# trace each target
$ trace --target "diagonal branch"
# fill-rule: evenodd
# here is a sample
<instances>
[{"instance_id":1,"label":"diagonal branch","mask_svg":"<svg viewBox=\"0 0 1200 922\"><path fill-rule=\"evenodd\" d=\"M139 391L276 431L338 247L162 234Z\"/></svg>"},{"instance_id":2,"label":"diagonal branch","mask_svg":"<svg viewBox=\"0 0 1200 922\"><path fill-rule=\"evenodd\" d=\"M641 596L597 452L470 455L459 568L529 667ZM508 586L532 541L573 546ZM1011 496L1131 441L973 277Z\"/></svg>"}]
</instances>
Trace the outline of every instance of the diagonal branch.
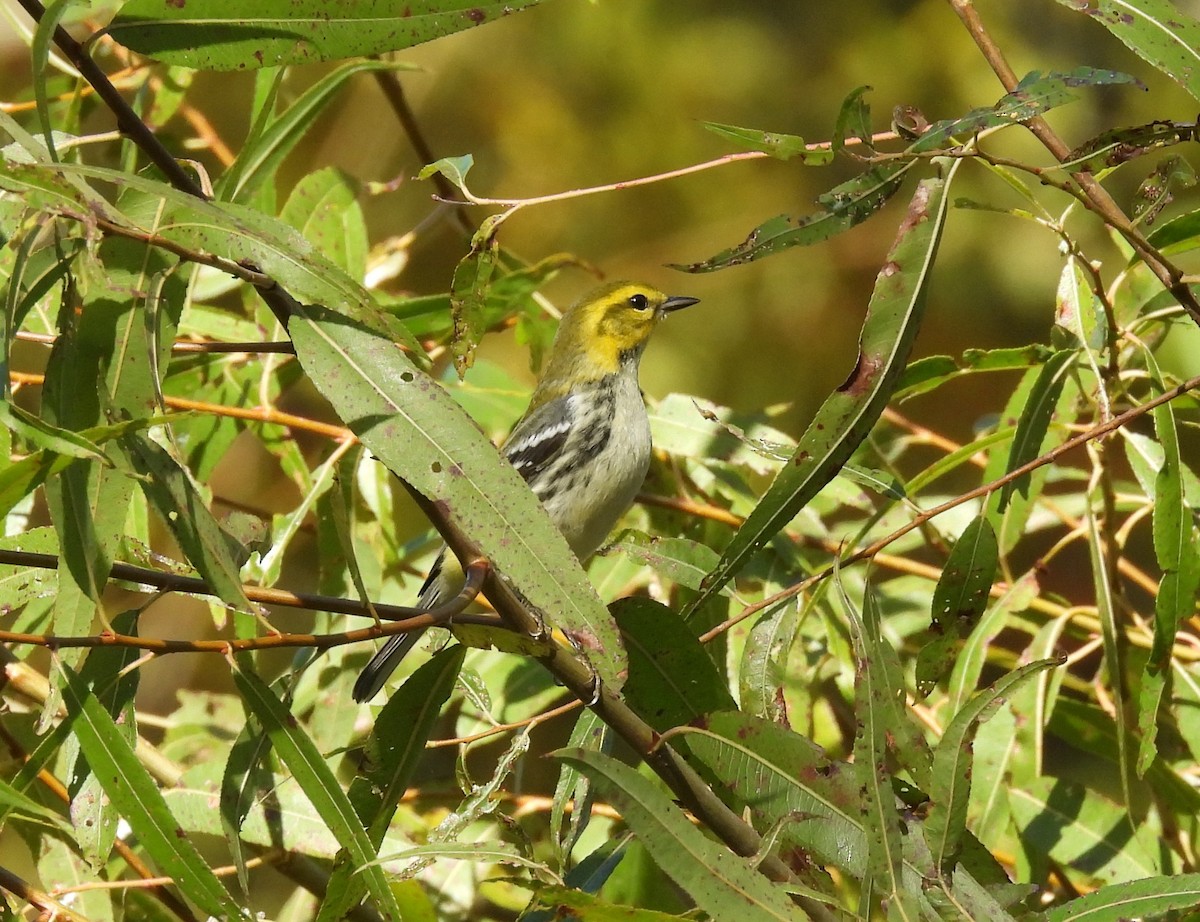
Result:
<instances>
[{"instance_id":1,"label":"diagonal branch","mask_svg":"<svg viewBox=\"0 0 1200 922\"><path fill-rule=\"evenodd\" d=\"M1148 242L1104 188L1090 172L1074 172L1074 176L1082 192L1105 221L1124 238L1195 321L1200 324L1200 303L1184 279L1184 273ZM962 22L1007 92L1015 91L1019 82L1016 74L982 22L972 0L947 0ZM1042 116L1024 122L1030 131L1061 164L1071 160L1071 148L1054 131Z\"/></svg>"}]
</instances>

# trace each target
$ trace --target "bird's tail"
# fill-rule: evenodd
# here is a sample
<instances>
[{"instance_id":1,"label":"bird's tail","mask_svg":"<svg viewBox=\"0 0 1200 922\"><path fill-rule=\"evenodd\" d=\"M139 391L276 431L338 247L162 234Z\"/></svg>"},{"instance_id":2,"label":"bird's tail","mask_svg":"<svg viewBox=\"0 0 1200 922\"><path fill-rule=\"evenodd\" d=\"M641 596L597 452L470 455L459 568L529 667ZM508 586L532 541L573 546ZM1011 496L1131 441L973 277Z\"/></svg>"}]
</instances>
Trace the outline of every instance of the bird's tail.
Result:
<instances>
[{"instance_id":1,"label":"bird's tail","mask_svg":"<svg viewBox=\"0 0 1200 922\"><path fill-rule=\"evenodd\" d=\"M424 634L424 628L391 636L382 648L378 650L358 677L353 689L353 697L356 702L364 702L374 697L380 690L388 678L401 661Z\"/></svg>"},{"instance_id":2,"label":"bird's tail","mask_svg":"<svg viewBox=\"0 0 1200 922\"><path fill-rule=\"evenodd\" d=\"M425 633L426 627L401 634L391 636L384 645L372 658L357 679L352 692L354 700L361 703L375 696L401 661ZM462 568L458 561L443 548L436 560L419 592L418 607L425 610L432 608L442 599L449 599L458 594L465 578Z\"/></svg>"}]
</instances>

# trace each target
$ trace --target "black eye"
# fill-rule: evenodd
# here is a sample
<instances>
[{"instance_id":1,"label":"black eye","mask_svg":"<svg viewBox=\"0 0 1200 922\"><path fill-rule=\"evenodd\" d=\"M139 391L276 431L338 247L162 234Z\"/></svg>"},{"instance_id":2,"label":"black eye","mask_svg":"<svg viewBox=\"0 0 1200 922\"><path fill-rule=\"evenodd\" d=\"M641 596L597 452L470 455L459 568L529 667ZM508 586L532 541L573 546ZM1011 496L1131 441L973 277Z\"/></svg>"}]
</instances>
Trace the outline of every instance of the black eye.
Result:
<instances>
[{"instance_id":1,"label":"black eye","mask_svg":"<svg viewBox=\"0 0 1200 922\"><path fill-rule=\"evenodd\" d=\"M644 310L648 308L648 298L643 294L639 293L633 295L628 298L628 302L630 306L637 310Z\"/></svg>"}]
</instances>

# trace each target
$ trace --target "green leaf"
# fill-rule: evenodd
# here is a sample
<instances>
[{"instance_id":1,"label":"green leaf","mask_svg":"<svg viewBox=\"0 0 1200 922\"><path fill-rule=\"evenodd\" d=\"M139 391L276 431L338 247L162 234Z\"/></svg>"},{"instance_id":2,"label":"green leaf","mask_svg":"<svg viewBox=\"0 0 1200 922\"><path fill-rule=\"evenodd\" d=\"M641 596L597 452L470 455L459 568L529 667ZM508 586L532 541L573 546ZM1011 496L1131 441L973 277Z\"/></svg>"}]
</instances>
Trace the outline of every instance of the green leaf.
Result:
<instances>
[{"instance_id":1,"label":"green leaf","mask_svg":"<svg viewBox=\"0 0 1200 922\"><path fill-rule=\"evenodd\" d=\"M1094 480L1087 488L1088 507L1085 519L1087 544L1091 568L1097 614L1100 621L1104 652L1103 671L1116 725L1117 763L1124 803L1133 806L1128 721L1129 713L1128 684L1125 677L1125 648L1124 625L1120 623L1115 595L1117 586L1116 577L1110 568L1114 562L1108 552L1109 540L1115 540L1114 536L1102 531L1099 509L1103 508L1102 485Z\"/></svg>"},{"instance_id":2,"label":"green leaf","mask_svg":"<svg viewBox=\"0 0 1200 922\"><path fill-rule=\"evenodd\" d=\"M270 764L271 740L252 710L243 708L245 721L230 750L220 782L219 809L222 827L229 843L243 893L248 895L250 891L243 835L246 820L253 808L263 799L271 806L263 812L264 823L269 828L271 841L282 845L285 839L277 790L278 782Z\"/></svg>"},{"instance_id":3,"label":"green leaf","mask_svg":"<svg viewBox=\"0 0 1200 922\"><path fill-rule=\"evenodd\" d=\"M1076 0L1059 0L1060 4L1077 12L1084 12L1094 21L1101 24L1145 61L1174 79L1196 99L1200 99L1200 24L1175 4L1165 0L1091 0L1083 6Z\"/></svg>"},{"instance_id":4,"label":"green leaf","mask_svg":"<svg viewBox=\"0 0 1200 922\"><path fill-rule=\"evenodd\" d=\"M660 732L689 722L705 714L736 707L725 681L689 626L674 612L662 604L646 598L633 597L617 600L609 608L621 632L629 655L629 673L623 691L628 704L644 720Z\"/></svg>"},{"instance_id":5,"label":"green leaf","mask_svg":"<svg viewBox=\"0 0 1200 922\"><path fill-rule=\"evenodd\" d=\"M832 139L832 151L840 154L845 148L847 139L857 139L863 141L870 150L872 137L870 104L865 101L865 94L873 88L864 85L852 90L843 101L836 119Z\"/></svg>"},{"instance_id":6,"label":"green leaf","mask_svg":"<svg viewBox=\"0 0 1200 922\"><path fill-rule=\"evenodd\" d=\"M575 767L562 763L551 807L550 828L559 865L566 868L572 850L590 821L591 806L596 798L589 778ZM579 716L569 738L567 748L593 750L607 754L611 753L613 734L594 711L585 709ZM564 824L567 803L572 805L569 820Z\"/></svg>"},{"instance_id":7,"label":"green leaf","mask_svg":"<svg viewBox=\"0 0 1200 922\"><path fill-rule=\"evenodd\" d=\"M486 313L488 290L497 268L500 252L494 233L497 215L486 220L473 237L470 251L456 266L451 285L450 300L453 325L453 336L451 344L455 365L461 380L473 363L475 351L486 329Z\"/></svg>"},{"instance_id":8,"label":"green leaf","mask_svg":"<svg viewBox=\"0 0 1200 922\"><path fill-rule=\"evenodd\" d=\"M107 465L110 463L100 447L72 430L61 428L48 423L18 406L4 401L0 401L0 422L14 434L45 451L72 458L96 460Z\"/></svg>"},{"instance_id":9,"label":"green leaf","mask_svg":"<svg viewBox=\"0 0 1200 922\"><path fill-rule=\"evenodd\" d=\"M1015 89L1001 98L994 106L977 108L960 118L940 121L930 126L913 144L908 150L925 152L938 149L960 138L968 137L990 128L1019 124L1064 104L1074 101L1077 97L1069 90L1076 87L1121 84L1140 84L1134 77L1117 71L1081 67L1069 72L1030 72L1022 78Z\"/></svg>"},{"instance_id":10,"label":"green leaf","mask_svg":"<svg viewBox=\"0 0 1200 922\"><path fill-rule=\"evenodd\" d=\"M788 655L797 636L799 625L799 609L794 599L790 599L768 610L752 627L743 650L741 668L738 675L739 697L743 710L752 715L768 719L786 726L788 722L784 693Z\"/></svg>"},{"instance_id":11,"label":"green leaf","mask_svg":"<svg viewBox=\"0 0 1200 922\"><path fill-rule=\"evenodd\" d=\"M562 535L515 470L437 383L428 378L391 342L335 314L310 305L293 317L289 329L299 358L311 380L374 455L421 494L441 504L503 574L517 586L534 611L551 613L557 625L581 640L589 660L606 682L619 689L625 661L615 626Z\"/></svg>"},{"instance_id":12,"label":"green leaf","mask_svg":"<svg viewBox=\"0 0 1200 922\"><path fill-rule=\"evenodd\" d=\"M399 62L375 60L355 60L344 63L323 76L297 97L284 112L272 119L261 132L254 133L239 153L235 162L216 185L215 190L218 198L245 202L251 194L265 183L272 181L279 166L309 130L322 110L329 105L350 78L364 72L394 71L410 66ZM127 4L122 13L132 4Z\"/></svg>"},{"instance_id":13,"label":"green leaf","mask_svg":"<svg viewBox=\"0 0 1200 922\"><path fill-rule=\"evenodd\" d=\"M81 463L77 459L39 450L0 470L0 514L6 514L19 502L49 478L53 477L72 465ZM110 426L97 426L81 430L79 434L94 443L99 445L127 434L169 421L173 417L157 417L148 419L136 419Z\"/></svg>"},{"instance_id":14,"label":"green leaf","mask_svg":"<svg viewBox=\"0 0 1200 922\"><path fill-rule=\"evenodd\" d=\"M831 149L809 149L802 137L754 129L743 128L720 123L704 121L702 125L707 129L718 135L755 150L760 150L782 160L788 160L798 156L804 165L816 166L825 165L832 161L834 155Z\"/></svg>"},{"instance_id":15,"label":"green leaf","mask_svg":"<svg viewBox=\"0 0 1200 922\"><path fill-rule=\"evenodd\" d=\"M0 779L0 819L7 823L10 820L36 823L55 830L69 837L72 832L71 826L61 814L44 806L13 786L6 779Z\"/></svg>"},{"instance_id":16,"label":"green leaf","mask_svg":"<svg viewBox=\"0 0 1200 922\"><path fill-rule=\"evenodd\" d=\"M715 566L719 559L718 553L708 546L686 538L652 535L632 529L627 529L620 532L614 540L607 545L606 553L620 552L652 569L659 575L681 586L694 590L698 590L704 577Z\"/></svg>"},{"instance_id":17,"label":"green leaf","mask_svg":"<svg viewBox=\"0 0 1200 922\"><path fill-rule=\"evenodd\" d=\"M735 918L751 922L800 920L808 918L791 900L784 890L760 874L745 859L731 854L693 825L663 789L631 768L607 756L587 750L557 750L554 755L589 775L602 795L619 813L666 875L692 897L698 907L717 920Z\"/></svg>"},{"instance_id":18,"label":"green leaf","mask_svg":"<svg viewBox=\"0 0 1200 922\"><path fill-rule=\"evenodd\" d=\"M1159 161L1155 168L1140 184L1134 198L1133 213L1135 220L1146 226L1152 225L1162 210L1174 201L1177 193L1193 187L1198 183L1195 171L1187 161L1178 155L1170 155Z\"/></svg>"},{"instance_id":19,"label":"green leaf","mask_svg":"<svg viewBox=\"0 0 1200 922\"><path fill-rule=\"evenodd\" d=\"M280 214L280 218L300 231L310 243L347 273L350 278L358 280L364 278L368 245L367 231L362 208L358 201L359 185L350 175L335 167L326 167L304 177L294 187Z\"/></svg>"},{"instance_id":20,"label":"green leaf","mask_svg":"<svg viewBox=\"0 0 1200 922\"><path fill-rule=\"evenodd\" d=\"M1183 462L1174 407L1168 402L1153 409L1155 428L1163 458L1154 480L1152 524L1155 555L1162 574L1155 600L1154 638L1143 671L1139 694L1138 722L1141 740L1137 763L1138 777L1144 776L1157 754L1157 722L1161 698L1168 678L1177 631L1194 610L1200 586L1200 555L1197 551L1192 513L1184 501ZM1159 395L1165 391L1165 385L1155 357L1147 349L1144 354L1154 394Z\"/></svg>"},{"instance_id":21,"label":"green leaf","mask_svg":"<svg viewBox=\"0 0 1200 922\"><path fill-rule=\"evenodd\" d=\"M466 651L465 647L455 645L436 654L421 666L393 693L377 716L373 730L365 745L365 770L350 783L349 798L358 814L367 825L367 834L376 851L383 841L401 798L413 776L442 708L454 690ZM367 883L358 873L358 864L343 857L334 866L318 919L339 920L363 898Z\"/></svg>"},{"instance_id":22,"label":"green leaf","mask_svg":"<svg viewBox=\"0 0 1200 922\"><path fill-rule=\"evenodd\" d=\"M1074 350L1061 350L1045 362L1033 386L1020 417L1010 450L1005 473L1009 473L1038 457L1048 430L1052 415L1067 376L1077 356ZM1003 512L1013 493L1018 491L1028 498L1031 475L1027 474L1001 488L997 510Z\"/></svg>"},{"instance_id":23,"label":"green leaf","mask_svg":"<svg viewBox=\"0 0 1200 922\"><path fill-rule=\"evenodd\" d=\"M264 729L281 760L311 801L323 821L340 842L361 874L377 910L386 918L397 920L404 918L380 866L372 864L377 852L336 777L323 756L285 706L252 670L249 656L241 655L237 657L238 667L234 672L234 680L247 705L262 722Z\"/></svg>"},{"instance_id":24,"label":"green leaf","mask_svg":"<svg viewBox=\"0 0 1200 922\"><path fill-rule=\"evenodd\" d=\"M956 659L949 683L945 713L954 715L976 688L986 662L991 641L1006 627L1009 615L1023 611L1037 598L1040 590L1036 568L1018 577L979 619Z\"/></svg>"},{"instance_id":25,"label":"green leaf","mask_svg":"<svg viewBox=\"0 0 1200 922\"><path fill-rule=\"evenodd\" d=\"M122 439L134 465L146 477L141 481L147 497L175 537L188 560L223 601L241 612L252 612L256 610L244 593L239 572L239 564L233 557L233 541L220 525L200 495L199 489L187 470L162 446L141 435L133 434Z\"/></svg>"},{"instance_id":26,"label":"green leaf","mask_svg":"<svg viewBox=\"0 0 1200 922\"><path fill-rule=\"evenodd\" d=\"M861 334L857 364L847 381L826 399L801 438L789 464L784 467L724 551L720 562L706 580L705 591L692 610L723 587L754 553L783 528L838 472L875 425L904 369L923 314L924 296L948 207L946 190L956 171L957 162L950 167L945 180L923 180L914 196L897 240L878 277Z\"/></svg>"},{"instance_id":27,"label":"green leaf","mask_svg":"<svg viewBox=\"0 0 1200 922\"><path fill-rule=\"evenodd\" d=\"M915 896L904 880L904 855L900 822L889 764L889 741L899 740L897 729L908 722L903 710L904 687L892 681L898 670L886 668L887 659L894 659L895 654L881 634L873 597L868 588L861 617L846 594L838 573L837 584L843 596L843 604L851 623L857 663L856 717L858 728L854 743L855 763L861 772L863 825L867 841L867 871L873 884L880 889L889 906L889 917L914 922L920 917L920 909ZM917 780L927 784L928 778Z\"/></svg>"},{"instance_id":28,"label":"green leaf","mask_svg":"<svg viewBox=\"0 0 1200 922\"><path fill-rule=\"evenodd\" d=\"M1092 879L1114 882L1149 877L1159 874L1161 869L1151 850L1155 845L1152 837L1136 837L1128 811L1098 794L1073 783L1051 778L1037 778L1025 785L1010 787L1008 797L1025 847L1035 853L1044 854Z\"/></svg>"},{"instance_id":29,"label":"green leaf","mask_svg":"<svg viewBox=\"0 0 1200 922\"><path fill-rule=\"evenodd\" d=\"M116 184L119 188L136 190L165 203L158 218L157 235L169 241L199 252L218 255L234 261L254 265L283 285L296 300L323 305L336 305L338 311L402 343L415 355L424 355L418 344L403 328L380 311L371 294L356 280L350 278L296 231L283 222L236 203L203 201L160 182L106 168L72 164L35 167L9 164L0 170L0 185L21 190L33 183L61 186L60 177L86 176ZM112 219L118 223L130 223L117 214ZM152 228L138 228L149 234Z\"/></svg>"},{"instance_id":30,"label":"green leaf","mask_svg":"<svg viewBox=\"0 0 1200 922\"><path fill-rule=\"evenodd\" d=\"M1149 918L1176 911L1197 908L1200 904L1200 874L1181 874L1147 878L1130 882L1109 885L1050 909L1036 918L1043 922L1122 922L1129 919Z\"/></svg>"},{"instance_id":31,"label":"green leaf","mask_svg":"<svg viewBox=\"0 0 1200 922\"><path fill-rule=\"evenodd\" d=\"M53 595L57 589L57 571L12 564L0 564L0 611L11 612L32 600ZM59 549L57 536L53 528L44 526L32 528L25 532L15 535L0 537L0 549L27 553L42 554L57 557Z\"/></svg>"},{"instance_id":32,"label":"green leaf","mask_svg":"<svg viewBox=\"0 0 1200 922\"><path fill-rule=\"evenodd\" d=\"M1156 121L1143 125L1107 130L1088 140L1071 151L1061 166L1076 171L1098 171L1104 168L1116 167L1134 158L1159 149L1194 140L1197 124L1185 122Z\"/></svg>"},{"instance_id":33,"label":"green leaf","mask_svg":"<svg viewBox=\"0 0 1200 922\"><path fill-rule=\"evenodd\" d=\"M990 688L976 694L958 711L943 733L934 754L932 781L929 793L932 802L925 828L925 835L937 867L948 872L957 860L961 841L965 832L973 763L972 746L977 726L997 710L1009 693L1024 681L1042 671L1062 665L1064 658L1037 661L1021 667L998 681Z\"/></svg>"},{"instance_id":34,"label":"green leaf","mask_svg":"<svg viewBox=\"0 0 1200 922\"><path fill-rule=\"evenodd\" d=\"M963 531L951 552L933 593L931 632L935 635L919 652L916 667L917 693L926 697L935 686L956 665L958 641L973 630L979 616L986 608L998 566L998 550L995 531L983 516L973 519Z\"/></svg>"},{"instance_id":35,"label":"green leaf","mask_svg":"<svg viewBox=\"0 0 1200 922\"><path fill-rule=\"evenodd\" d=\"M473 165L473 156L469 154L459 156L442 158L421 168L416 177L423 180L439 174L445 177L466 195L470 195L464 180Z\"/></svg>"},{"instance_id":36,"label":"green leaf","mask_svg":"<svg viewBox=\"0 0 1200 922\"><path fill-rule=\"evenodd\" d=\"M570 919L579 922L681 922L681 916L644 908L609 903L587 892L567 886L548 886L538 888L535 898L536 905L543 908L546 912L528 916L528 922L549 922L560 919Z\"/></svg>"},{"instance_id":37,"label":"green leaf","mask_svg":"<svg viewBox=\"0 0 1200 922\"><path fill-rule=\"evenodd\" d=\"M858 225L881 209L899 189L906 173L913 163L897 163L875 167L823 194L818 200L822 208L799 219L782 214L754 228L742 243L720 252L705 260L689 264L671 264L672 268L691 273L708 272L748 263L798 245L806 246L825 241Z\"/></svg>"},{"instance_id":38,"label":"green leaf","mask_svg":"<svg viewBox=\"0 0 1200 922\"><path fill-rule=\"evenodd\" d=\"M525 0L519 3L467 2L460 0L361 0L332 7L321 0L259 0L249 9L237 0L198 0L180 5L153 0L130 0L106 30L109 35L131 50L167 63L205 70L242 70L380 54L420 44L535 5L540 0Z\"/></svg>"},{"instance_id":39,"label":"green leaf","mask_svg":"<svg viewBox=\"0 0 1200 922\"><path fill-rule=\"evenodd\" d=\"M64 668L66 678L63 690L70 728L90 766L116 809L129 824L141 847L150 857L160 874L171 877L184 895L206 913L217 918L234 919L243 917L242 909L231 897L188 838L180 833L179 823L168 808L161 792L96 696L72 670Z\"/></svg>"},{"instance_id":40,"label":"green leaf","mask_svg":"<svg viewBox=\"0 0 1200 922\"><path fill-rule=\"evenodd\" d=\"M710 781L736 809L749 811L757 829L768 829L784 822L780 834L785 843L813 854L819 862L836 866L858 879L866 870L866 842L863 824L860 766L831 759L817 744L771 721L734 711L711 714L693 726L680 727L675 733Z\"/></svg>"}]
</instances>

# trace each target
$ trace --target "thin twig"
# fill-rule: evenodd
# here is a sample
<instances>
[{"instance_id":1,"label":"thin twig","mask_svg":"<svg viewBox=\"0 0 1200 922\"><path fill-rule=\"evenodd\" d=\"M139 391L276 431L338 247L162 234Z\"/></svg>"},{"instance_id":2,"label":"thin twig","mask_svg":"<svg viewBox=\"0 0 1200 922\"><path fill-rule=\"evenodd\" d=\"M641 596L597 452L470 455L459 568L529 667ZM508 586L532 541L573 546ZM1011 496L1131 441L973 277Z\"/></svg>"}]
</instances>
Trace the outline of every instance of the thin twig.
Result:
<instances>
[{"instance_id":1,"label":"thin twig","mask_svg":"<svg viewBox=\"0 0 1200 922\"><path fill-rule=\"evenodd\" d=\"M279 633L260 637L207 640L148 638L108 631L96 635L61 637L53 635L0 631L0 643L18 643L53 648L121 647L146 650L157 654L206 652L224 655L249 650L303 647L323 649L385 637L447 623L476 598L491 567L484 558L475 558L466 567L466 583L459 594L446 602L428 609L413 608L375 603L369 604L335 597L309 596L248 586L242 588L252 601L263 602L267 596L274 596L277 604L370 617L374 614L390 622L339 633L318 634ZM157 585L165 590L210 595L215 593L204 581L115 563L109 578ZM1 550L0 564L57 569L59 560L52 555Z\"/></svg>"}]
</instances>

